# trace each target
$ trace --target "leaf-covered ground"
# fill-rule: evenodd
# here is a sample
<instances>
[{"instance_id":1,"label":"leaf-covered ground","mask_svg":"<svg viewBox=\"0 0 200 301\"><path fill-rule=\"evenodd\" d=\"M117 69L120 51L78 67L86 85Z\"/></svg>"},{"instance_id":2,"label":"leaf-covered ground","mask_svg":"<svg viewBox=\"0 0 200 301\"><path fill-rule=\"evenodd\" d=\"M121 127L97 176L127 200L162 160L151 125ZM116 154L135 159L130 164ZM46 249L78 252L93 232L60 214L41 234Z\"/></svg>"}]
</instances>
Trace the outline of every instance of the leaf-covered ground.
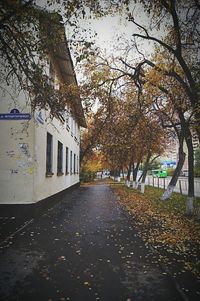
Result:
<instances>
[{"instance_id":1,"label":"leaf-covered ground","mask_svg":"<svg viewBox=\"0 0 200 301\"><path fill-rule=\"evenodd\" d=\"M164 190L147 186L143 196L137 189L137 191L122 185L113 185L113 190L118 196L120 202L133 218L140 234L145 243L153 248L155 252L159 255L160 259L168 268L173 277L177 277L180 274L191 272L200 281L200 257L199 253L200 247L200 222L196 219L196 215L189 218L185 215L185 197L175 192L169 201L160 201L159 198L162 194ZM200 204L200 198L195 201L195 212Z\"/></svg>"}]
</instances>

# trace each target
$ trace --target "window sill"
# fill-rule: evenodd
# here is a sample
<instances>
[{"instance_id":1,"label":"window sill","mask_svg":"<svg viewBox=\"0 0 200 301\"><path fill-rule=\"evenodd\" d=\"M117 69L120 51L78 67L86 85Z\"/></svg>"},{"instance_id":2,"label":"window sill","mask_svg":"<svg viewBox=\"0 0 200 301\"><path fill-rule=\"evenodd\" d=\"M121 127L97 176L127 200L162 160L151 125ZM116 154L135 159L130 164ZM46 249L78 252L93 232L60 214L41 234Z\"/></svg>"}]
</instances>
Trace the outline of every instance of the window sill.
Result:
<instances>
[{"instance_id":1,"label":"window sill","mask_svg":"<svg viewBox=\"0 0 200 301\"><path fill-rule=\"evenodd\" d=\"M46 177L51 177L55 174L52 172L46 172L45 176L46 174Z\"/></svg>"},{"instance_id":2,"label":"window sill","mask_svg":"<svg viewBox=\"0 0 200 301\"><path fill-rule=\"evenodd\" d=\"M65 174L62 172L57 172L57 176L63 176Z\"/></svg>"}]
</instances>

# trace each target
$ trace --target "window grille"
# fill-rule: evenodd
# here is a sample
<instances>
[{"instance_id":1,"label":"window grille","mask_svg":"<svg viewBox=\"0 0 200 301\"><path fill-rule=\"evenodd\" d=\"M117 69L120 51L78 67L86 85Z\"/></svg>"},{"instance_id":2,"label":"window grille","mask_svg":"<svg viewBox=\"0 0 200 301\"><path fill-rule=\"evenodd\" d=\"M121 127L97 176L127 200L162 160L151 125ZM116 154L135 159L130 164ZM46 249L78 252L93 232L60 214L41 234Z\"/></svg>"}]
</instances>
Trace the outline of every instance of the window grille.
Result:
<instances>
[{"instance_id":1,"label":"window grille","mask_svg":"<svg viewBox=\"0 0 200 301\"><path fill-rule=\"evenodd\" d=\"M65 171L67 175L68 173L68 167L69 169L68 165L69 161L68 163L69 159L68 158L69 154L69 150L67 146L66 149L66 167Z\"/></svg>"},{"instance_id":2,"label":"window grille","mask_svg":"<svg viewBox=\"0 0 200 301\"><path fill-rule=\"evenodd\" d=\"M47 137L46 152L46 173L47 175L52 173L52 169L53 153L53 138L51 134L49 133L47 133Z\"/></svg>"},{"instance_id":3,"label":"window grille","mask_svg":"<svg viewBox=\"0 0 200 301\"><path fill-rule=\"evenodd\" d=\"M58 142L58 146L57 161L57 173L60 174L62 173L63 169L63 145L59 140Z\"/></svg>"}]
</instances>

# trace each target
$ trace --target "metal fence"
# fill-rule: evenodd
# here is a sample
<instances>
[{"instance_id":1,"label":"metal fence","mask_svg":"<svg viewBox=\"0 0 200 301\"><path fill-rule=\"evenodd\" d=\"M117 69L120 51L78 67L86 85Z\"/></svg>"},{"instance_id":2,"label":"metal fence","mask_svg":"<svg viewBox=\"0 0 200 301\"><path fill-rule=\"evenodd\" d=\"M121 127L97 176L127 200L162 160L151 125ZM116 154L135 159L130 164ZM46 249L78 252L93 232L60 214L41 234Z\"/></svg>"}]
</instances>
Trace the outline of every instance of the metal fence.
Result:
<instances>
[{"instance_id":1,"label":"metal fence","mask_svg":"<svg viewBox=\"0 0 200 301\"><path fill-rule=\"evenodd\" d=\"M165 189L168 185L171 179L171 177L164 178L160 178L149 176L147 176L146 180L146 184L154 187L163 188ZM175 191L182 194L187 195L188 191L188 178L179 178L178 180L174 191ZM200 197L200 179L195 179L194 182L194 187L195 195L196 197Z\"/></svg>"}]
</instances>

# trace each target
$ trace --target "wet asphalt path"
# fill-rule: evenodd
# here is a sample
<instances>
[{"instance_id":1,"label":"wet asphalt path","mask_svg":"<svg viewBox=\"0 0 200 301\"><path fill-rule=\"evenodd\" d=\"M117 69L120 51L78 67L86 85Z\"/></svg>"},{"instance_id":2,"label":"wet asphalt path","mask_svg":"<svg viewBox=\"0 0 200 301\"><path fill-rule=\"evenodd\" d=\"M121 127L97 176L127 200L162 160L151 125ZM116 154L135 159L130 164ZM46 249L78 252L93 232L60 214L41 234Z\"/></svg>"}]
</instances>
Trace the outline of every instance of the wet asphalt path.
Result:
<instances>
[{"instance_id":1,"label":"wet asphalt path","mask_svg":"<svg viewBox=\"0 0 200 301\"><path fill-rule=\"evenodd\" d=\"M175 287L173 282L160 267L155 256L144 244L138 236L134 228L134 222L130 216L122 210L110 187L105 185L84 186L74 191L42 216L35 219L13 237L1 245L0 266L0 300L39 301L55 301L59 300L88 301L102 300L107 301L164 301L183 300Z\"/></svg>"}]
</instances>

